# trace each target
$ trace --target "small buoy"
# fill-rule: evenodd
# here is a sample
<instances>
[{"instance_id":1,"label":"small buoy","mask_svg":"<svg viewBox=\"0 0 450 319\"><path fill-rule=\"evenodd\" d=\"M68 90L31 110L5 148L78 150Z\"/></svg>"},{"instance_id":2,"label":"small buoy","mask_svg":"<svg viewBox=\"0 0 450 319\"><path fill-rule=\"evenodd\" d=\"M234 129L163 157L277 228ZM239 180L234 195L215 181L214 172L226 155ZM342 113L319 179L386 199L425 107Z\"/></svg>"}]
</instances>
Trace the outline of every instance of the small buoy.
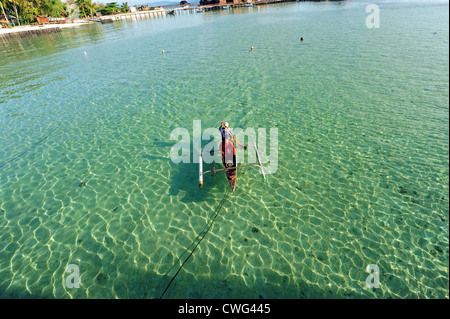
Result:
<instances>
[{"instance_id":1,"label":"small buoy","mask_svg":"<svg viewBox=\"0 0 450 319\"><path fill-rule=\"evenodd\" d=\"M165 52L166 51L162 50L162 54L165 54Z\"/></svg>"},{"instance_id":2,"label":"small buoy","mask_svg":"<svg viewBox=\"0 0 450 319\"><path fill-rule=\"evenodd\" d=\"M254 47L252 45L251 48L252 52L254 49Z\"/></svg>"},{"instance_id":3,"label":"small buoy","mask_svg":"<svg viewBox=\"0 0 450 319\"><path fill-rule=\"evenodd\" d=\"M85 51L84 53L85 57L87 54Z\"/></svg>"}]
</instances>

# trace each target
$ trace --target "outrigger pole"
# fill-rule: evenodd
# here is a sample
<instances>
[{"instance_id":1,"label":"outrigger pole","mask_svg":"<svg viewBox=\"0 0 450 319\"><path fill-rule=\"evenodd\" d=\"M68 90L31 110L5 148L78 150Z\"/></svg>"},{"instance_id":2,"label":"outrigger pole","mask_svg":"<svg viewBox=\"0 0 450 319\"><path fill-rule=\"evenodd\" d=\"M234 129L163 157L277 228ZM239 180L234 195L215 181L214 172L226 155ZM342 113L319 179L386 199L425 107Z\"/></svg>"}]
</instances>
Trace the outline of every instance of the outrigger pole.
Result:
<instances>
[{"instance_id":1,"label":"outrigger pole","mask_svg":"<svg viewBox=\"0 0 450 319\"><path fill-rule=\"evenodd\" d=\"M199 158L199 187L202 188L203 186L203 174L205 174L201 171L203 171L203 164L202 155L200 155Z\"/></svg>"},{"instance_id":2,"label":"outrigger pole","mask_svg":"<svg viewBox=\"0 0 450 319\"><path fill-rule=\"evenodd\" d=\"M244 165L235 167L219 169L213 168L212 170L208 170L203 172L203 164L202 155L199 156L199 187L202 188L203 186L203 175L209 173L216 174L216 172L223 171L231 170L239 168L248 167L259 167L260 171L260 173L262 176L264 183L266 179L264 171L258 151L255 142L254 147L258 163L257 165L255 164ZM216 151L211 151L211 153L215 152Z\"/></svg>"},{"instance_id":3,"label":"outrigger pole","mask_svg":"<svg viewBox=\"0 0 450 319\"><path fill-rule=\"evenodd\" d=\"M256 147L256 143L255 142L254 146L257 158L258 163L263 180L264 181L266 180L265 175L262 164L261 165L261 161L259 155L259 154Z\"/></svg>"}]
</instances>

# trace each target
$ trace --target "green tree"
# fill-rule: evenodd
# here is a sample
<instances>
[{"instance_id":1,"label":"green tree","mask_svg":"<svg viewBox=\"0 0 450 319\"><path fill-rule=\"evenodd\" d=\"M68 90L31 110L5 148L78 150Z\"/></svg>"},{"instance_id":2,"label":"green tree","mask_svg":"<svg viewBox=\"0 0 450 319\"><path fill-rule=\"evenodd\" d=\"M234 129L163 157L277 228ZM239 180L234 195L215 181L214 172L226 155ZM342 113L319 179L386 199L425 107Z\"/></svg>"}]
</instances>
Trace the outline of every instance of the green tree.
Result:
<instances>
[{"instance_id":1,"label":"green tree","mask_svg":"<svg viewBox=\"0 0 450 319\"><path fill-rule=\"evenodd\" d=\"M5 20L6 20L9 25L10 23L7 16L6 11L5 13L6 0L0 0L0 6L2 10L3 16L4 14ZM5 3L5 4L3 3L4 1Z\"/></svg>"},{"instance_id":2,"label":"green tree","mask_svg":"<svg viewBox=\"0 0 450 319\"><path fill-rule=\"evenodd\" d=\"M76 5L78 5L80 11L80 15L81 13L83 17L86 17L87 5L87 0L77 0L75 1Z\"/></svg>"},{"instance_id":3,"label":"green tree","mask_svg":"<svg viewBox=\"0 0 450 319\"><path fill-rule=\"evenodd\" d=\"M8 15L15 15L19 24L30 23L35 20L36 15L48 15L54 17L60 17L66 12L65 5L61 0L0 0L0 13L4 14L7 20ZM94 14L95 9L99 6L90 0L64 0L70 3L76 3L80 8L80 12L85 16ZM6 20L9 24L10 21Z\"/></svg>"},{"instance_id":4,"label":"green tree","mask_svg":"<svg viewBox=\"0 0 450 319\"><path fill-rule=\"evenodd\" d=\"M18 24L29 23L35 20L35 15L49 15L55 17L61 17L64 11L64 5L61 0L0 0L6 14L13 12L17 19Z\"/></svg>"},{"instance_id":5,"label":"green tree","mask_svg":"<svg viewBox=\"0 0 450 319\"><path fill-rule=\"evenodd\" d=\"M107 3L105 9L110 13L117 13L120 9L119 4L116 2L110 2L112 3Z\"/></svg>"},{"instance_id":6,"label":"green tree","mask_svg":"<svg viewBox=\"0 0 450 319\"><path fill-rule=\"evenodd\" d=\"M79 7L80 11L84 17L90 16L94 15L95 11L99 6L95 3L92 2L92 0L76 0L75 2Z\"/></svg>"},{"instance_id":7,"label":"green tree","mask_svg":"<svg viewBox=\"0 0 450 319\"><path fill-rule=\"evenodd\" d=\"M53 17L60 17L61 13L65 12L64 6L61 0L41 0L41 4L40 8L42 13Z\"/></svg>"},{"instance_id":8,"label":"green tree","mask_svg":"<svg viewBox=\"0 0 450 319\"><path fill-rule=\"evenodd\" d=\"M14 9L18 24L21 25L19 15L17 9L17 2L20 2L16 0L9 0L9 1L13 7Z\"/></svg>"},{"instance_id":9,"label":"green tree","mask_svg":"<svg viewBox=\"0 0 450 319\"><path fill-rule=\"evenodd\" d=\"M126 13L128 9L128 4L129 3L126 2L122 3L121 10L122 13Z\"/></svg>"},{"instance_id":10,"label":"green tree","mask_svg":"<svg viewBox=\"0 0 450 319\"><path fill-rule=\"evenodd\" d=\"M93 4L91 0L88 0L89 4L88 5L88 9L91 16L93 16L95 12L96 9L98 9L98 4L94 2Z\"/></svg>"}]
</instances>

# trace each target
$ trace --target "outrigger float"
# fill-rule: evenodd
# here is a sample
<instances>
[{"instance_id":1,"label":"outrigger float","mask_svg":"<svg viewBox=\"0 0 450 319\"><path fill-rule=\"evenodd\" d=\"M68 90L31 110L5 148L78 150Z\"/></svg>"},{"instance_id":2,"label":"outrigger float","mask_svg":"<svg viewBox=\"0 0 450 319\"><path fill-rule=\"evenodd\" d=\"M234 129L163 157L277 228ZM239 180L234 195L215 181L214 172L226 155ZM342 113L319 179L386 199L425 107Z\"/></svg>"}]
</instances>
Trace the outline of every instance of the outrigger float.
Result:
<instances>
[{"instance_id":1,"label":"outrigger float","mask_svg":"<svg viewBox=\"0 0 450 319\"><path fill-rule=\"evenodd\" d=\"M266 180L264 171L256 145L255 143L253 146L255 151L258 164L251 164L247 165L237 166L236 160L236 156L233 156L233 161L227 161L224 159L229 158L227 152L235 152L235 147L233 143L233 149L222 151L222 160L224 167L223 169L217 169L213 166L212 170L208 170L203 172L203 159L201 154L199 157L199 187L202 188L203 186L203 176L208 173L216 174L216 172L223 171L225 172L229 183L231 188L233 192L235 191L237 172L237 168L250 167L259 167L261 175L264 181ZM213 152L211 150L211 155Z\"/></svg>"}]
</instances>

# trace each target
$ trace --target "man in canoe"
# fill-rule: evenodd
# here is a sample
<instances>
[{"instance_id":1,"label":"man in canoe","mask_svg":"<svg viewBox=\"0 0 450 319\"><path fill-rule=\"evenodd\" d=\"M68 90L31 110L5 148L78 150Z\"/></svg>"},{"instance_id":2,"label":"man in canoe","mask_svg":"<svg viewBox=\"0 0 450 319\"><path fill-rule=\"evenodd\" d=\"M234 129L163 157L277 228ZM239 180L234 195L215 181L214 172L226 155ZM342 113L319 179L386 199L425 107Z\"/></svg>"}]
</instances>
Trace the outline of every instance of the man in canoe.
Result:
<instances>
[{"instance_id":1,"label":"man in canoe","mask_svg":"<svg viewBox=\"0 0 450 319\"><path fill-rule=\"evenodd\" d=\"M237 141L228 125L229 125L228 122L222 122L219 128L222 138L222 143L220 144L220 148L222 151L222 157L224 157L229 154L228 153L224 151L228 148L228 149L232 150L232 154L235 156L236 155L234 143L232 142L235 142L245 150L247 149L247 148L246 144L245 146L241 144ZM230 158L231 160L231 155Z\"/></svg>"}]
</instances>

